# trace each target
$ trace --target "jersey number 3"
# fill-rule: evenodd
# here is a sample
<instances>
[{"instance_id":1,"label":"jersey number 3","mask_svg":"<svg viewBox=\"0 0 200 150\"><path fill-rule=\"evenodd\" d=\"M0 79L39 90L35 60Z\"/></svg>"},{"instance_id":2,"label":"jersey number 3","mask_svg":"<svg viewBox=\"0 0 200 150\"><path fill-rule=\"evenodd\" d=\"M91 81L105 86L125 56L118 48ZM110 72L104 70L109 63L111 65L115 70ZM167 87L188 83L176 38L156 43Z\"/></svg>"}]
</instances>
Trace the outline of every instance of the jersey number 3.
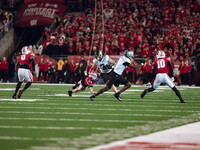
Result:
<instances>
[{"instance_id":1,"label":"jersey number 3","mask_svg":"<svg viewBox=\"0 0 200 150\"><path fill-rule=\"evenodd\" d=\"M165 68L165 62L162 58L161 60L157 61L158 68Z\"/></svg>"}]
</instances>

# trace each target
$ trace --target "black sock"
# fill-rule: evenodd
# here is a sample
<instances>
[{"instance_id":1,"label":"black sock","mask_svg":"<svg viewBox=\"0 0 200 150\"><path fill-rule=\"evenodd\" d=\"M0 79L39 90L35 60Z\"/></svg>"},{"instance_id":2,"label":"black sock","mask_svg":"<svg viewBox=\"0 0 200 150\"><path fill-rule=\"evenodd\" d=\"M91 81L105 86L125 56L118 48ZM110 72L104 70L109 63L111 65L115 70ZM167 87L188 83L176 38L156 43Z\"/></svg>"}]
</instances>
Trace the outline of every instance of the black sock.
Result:
<instances>
[{"instance_id":1,"label":"black sock","mask_svg":"<svg viewBox=\"0 0 200 150\"><path fill-rule=\"evenodd\" d=\"M176 94L181 101L182 99L181 94L180 93L176 87L173 87L172 89Z\"/></svg>"},{"instance_id":2,"label":"black sock","mask_svg":"<svg viewBox=\"0 0 200 150\"><path fill-rule=\"evenodd\" d=\"M30 82L26 83L26 84L22 91L23 92L28 88L31 86L32 82Z\"/></svg>"},{"instance_id":3,"label":"black sock","mask_svg":"<svg viewBox=\"0 0 200 150\"><path fill-rule=\"evenodd\" d=\"M21 86L22 82L18 82L16 86L15 95L17 93Z\"/></svg>"},{"instance_id":4,"label":"black sock","mask_svg":"<svg viewBox=\"0 0 200 150\"><path fill-rule=\"evenodd\" d=\"M146 89L146 92L151 92L155 90L152 86L151 88Z\"/></svg>"}]
</instances>

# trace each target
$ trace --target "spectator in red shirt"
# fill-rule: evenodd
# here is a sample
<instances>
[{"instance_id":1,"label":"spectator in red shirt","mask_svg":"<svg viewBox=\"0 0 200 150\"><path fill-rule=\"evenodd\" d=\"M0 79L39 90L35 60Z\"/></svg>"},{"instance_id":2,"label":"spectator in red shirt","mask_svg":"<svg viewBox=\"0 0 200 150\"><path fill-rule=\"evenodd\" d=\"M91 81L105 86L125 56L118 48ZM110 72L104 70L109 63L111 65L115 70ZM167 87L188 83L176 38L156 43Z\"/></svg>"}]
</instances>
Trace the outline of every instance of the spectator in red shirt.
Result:
<instances>
[{"instance_id":1,"label":"spectator in red shirt","mask_svg":"<svg viewBox=\"0 0 200 150\"><path fill-rule=\"evenodd\" d=\"M146 74L146 70L147 60L141 68L142 72L143 85L144 84L146 84L148 80L147 81Z\"/></svg>"},{"instance_id":2,"label":"spectator in red shirt","mask_svg":"<svg viewBox=\"0 0 200 150\"><path fill-rule=\"evenodd\" d=\"M70 66L71 72L70 79L71 77L71 82L74 83L75 79L75 74L76 66L74 62L74 59L71 59L71 63L69 64Z\"/></svg>"},{"instance_id":3,"label":"spectator in red shirt","mask_svg":"<svg viewBox=\"0 0 200 150\"><path fill-rule=\"evenodd\" d=\"M3 61L1 63L1 71L2 77L1 81L3 82L5 79L8 83L9 82L8 79L8 73L9 63L6 58L7 57L3 57Z\"/></svg>"},{"instance_id":4,"label":"spectator in red shirt","mask_svg":"<svg viewBox=\"0 0 200 150\"><path fill-rule=\"evenodd\" d=\"M42 74L44 77L44 69L45 67L44 60L45 59L41 58L39 63L38 64L39 70L38 81L39 81Z\"/></svg>"},{"instance_id":5,"label":"spectator in red shirt","mask_svg":"<svg viewBox=\"0 0 200 150\"><path fill-rule=\"evenodd\" d=\"M189 63L187 59L185 62L184 68L183 66L184 80L184 85L189 85L190 75L192 69L193 69L191 65Z\"/></svg>"},{"instance_id":6,"label":"spectator in red shirt","mask_svg":"<svg viewBox=\"0 0 200 150\"><path fill-rule=\"evenodd\" d=\"M151 51L150 52L149 47L144 47L142 53L141 54L143 58L146 58L152 56Z\"/></svg>"},{"instance_id":7,"label":"spectator in red shirt","mask_svg":"<svg viewBox=\"0 0 200 150\"><path fill-rule=\"evenodd\" d=\"M179 64L179 69L180 75L179 76L181 80L181 85L183 85L184 81L184 68L183 70L185 62L183 61L182 60L180 66Z\"/></svg>"},{"instance_id":8,"label":"spectator in red shirt","mask_svg":"<svg viewBox=\"0 0 200 150\"><path fill-rule=\"evenodd\" d=\"M151 77L153 70L153 66L152 62L150 58L147 59L146 70L146 79L149 79Z\"/></svg>"},{"instance_id":9,"label":"spectator in red shirt","mask_svg":"<svg viewBox=\"0 0 200 150\"><path fill-rule=\"evenodd\" d=\"M49 70L52 66L51 61L50 63L49 59L46 59L46 61L44 65L44 80L46 83L46 78L48 75Z\"/></svg>"}]
</instances>

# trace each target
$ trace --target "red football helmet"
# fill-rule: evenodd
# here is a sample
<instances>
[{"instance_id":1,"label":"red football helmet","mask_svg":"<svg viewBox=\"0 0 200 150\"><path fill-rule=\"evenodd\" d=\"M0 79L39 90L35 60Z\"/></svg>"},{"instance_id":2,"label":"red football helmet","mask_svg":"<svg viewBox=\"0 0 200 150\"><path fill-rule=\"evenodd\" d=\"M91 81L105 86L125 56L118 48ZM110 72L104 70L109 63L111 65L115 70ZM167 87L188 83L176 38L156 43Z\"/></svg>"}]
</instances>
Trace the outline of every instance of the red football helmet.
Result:
<instances>
[{"instance_id":1,"label":"red football helmet","mask_svg":"<svg viewBox=\"0 0 200 150\"><path fill-rule=\"evenodd\" d=\"M90 77L92 81L98 81L98 75L95 73L90 73L89 76Z\"/></svg>"}]
</instances>

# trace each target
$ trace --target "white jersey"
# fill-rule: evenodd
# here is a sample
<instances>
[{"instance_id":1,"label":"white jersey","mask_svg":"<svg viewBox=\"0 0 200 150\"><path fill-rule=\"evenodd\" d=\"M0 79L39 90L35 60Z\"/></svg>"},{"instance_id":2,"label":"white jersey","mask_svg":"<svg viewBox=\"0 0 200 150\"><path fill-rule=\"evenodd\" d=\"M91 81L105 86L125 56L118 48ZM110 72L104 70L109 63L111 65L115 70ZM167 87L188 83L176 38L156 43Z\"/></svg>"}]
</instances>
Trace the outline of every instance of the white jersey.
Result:
<instances>
[{"instance_id":1,"label":"white jersey","mask_svg":"<svg viewBox=\"0 0 200 150\"><path fill-rule=\"evenodd\" d=\"M93 63L98 66L99 70L100 68L101 73L108 73L112 71L112 69L110 66L109 68L105 66L107 65L110 65L109 60L109 56L108 55L104 55L101 61L99 61L95 58L94 60L93 58Z\"/></svg>"},{"instance_id":2,"label":"white jersey","mask_svg":"<svg viewBox=\"0 0 200 150\"><path fill-rule=\"evenodd\" d=\"M118 74L119 75L121 75L124 70L125 68L126 70L127 65L131 63L130 59L124 56L120 56L120 57L115 67L114 68L114 72Z\"/></svg>"}]
</instances>

